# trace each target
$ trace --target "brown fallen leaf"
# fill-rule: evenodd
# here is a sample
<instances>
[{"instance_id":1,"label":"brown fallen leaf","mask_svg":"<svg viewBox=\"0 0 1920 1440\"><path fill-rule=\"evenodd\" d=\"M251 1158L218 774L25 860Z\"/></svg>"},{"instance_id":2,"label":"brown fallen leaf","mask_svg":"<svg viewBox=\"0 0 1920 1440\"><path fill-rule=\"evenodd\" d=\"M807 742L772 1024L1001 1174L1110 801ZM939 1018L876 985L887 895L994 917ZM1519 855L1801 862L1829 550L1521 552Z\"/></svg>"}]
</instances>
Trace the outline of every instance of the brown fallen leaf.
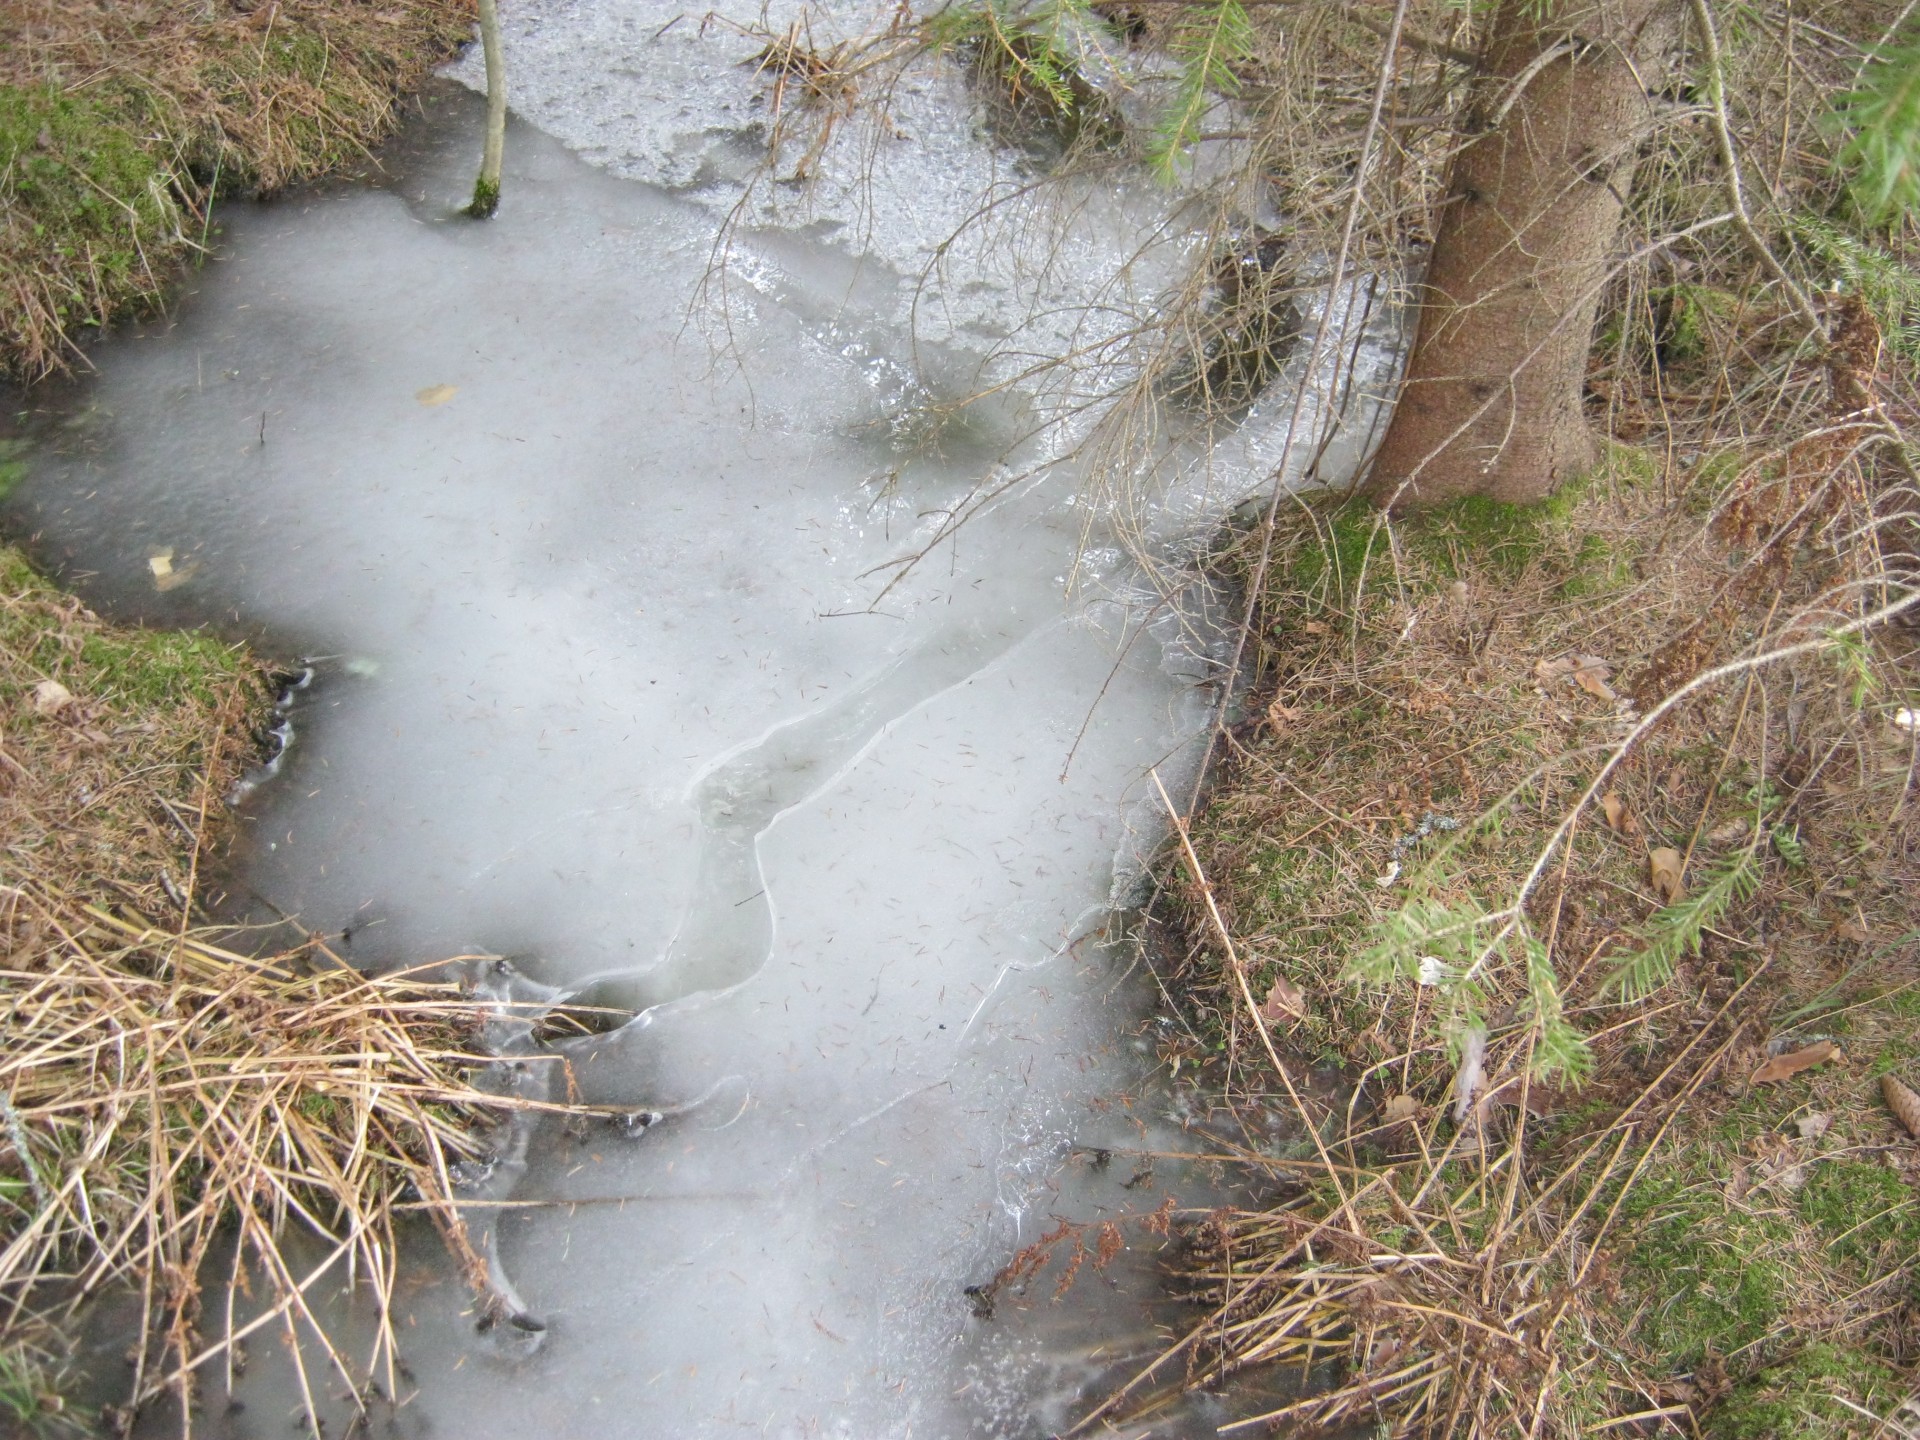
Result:
<instances>
[{"instance_id":1,"label":"brown fallen leaf","mask_svg":"<svg viewBox=\"0 0 1920 1440\"><path fill-rule=\"evenodd\" d=\"M1742 1159L1736 1159L1731 1166L1727 1187L1728 1196L1736 1201L1744 1199L1753 1187L1750 1164Z\"/></svg>"},{"instance_id":2,"label":"brown fallen leaf","mask_svg":"<svg viewBox=\"0 0 1920 1440\"><path fill-rule=\"evenodd\" d=\"M1670 847L1658 847L1649 853L1649 874L1652 888L1666 906L1676 904L1685 899L1687 894L1683 876L1684 861L1681 853Z\"/></svg>"},{"instance_id":3,"label":"brown fallen leaf","mask_svg":"<svg viewBox=\"0 0 1920 1440\"><path fill-rule=\"evenodd\" d=\"M1269 728L1277 734L1285 730L1290 722L1297 720L1303 712L1299 707L1286 706L1277 698L1267 707L1266 718Z\"/></svg>"},{"instance_id":4,"label":"brown fallen leaf","mask_svg":"<svg viewBox=\"0 0 1920 1440\"><path fill-rule=\"evenodd\" d=\"M1269 1024L1288 1024L1306 1015L1305 998L1299 988L1282 975L1275 978L1259 1009L1260 1017Z\"/></svg>"},{"instance_id":5,"label":"brown fallen leaf","mask_svg":"<svg viewBox=\"0 0 1920 1440\"><path fill-rule=\"evenodd\" d=\"M1528 1113L1537 1117L1546 1117L1552 1113L1552 1093L1538 1083L1526 1084L1521 1077L1515 1076L1506 1080L1487 1093L1480 1102L1484 1106L1499 1104L1519 1109L1523 1104Z\"/></svg>"},{"instance_id":6,"label":"brown fallen leaf","mask_svg":"<svg viewBox=\"0 0 1920 1440\"><path fill-rule=\"evenodd\" d=\"M1756 1085L1781 1082L1808 1069L1821 1065L1838 1054L1838 1049L1831 1040L1823 1040L1797 1050L1773 1056L1760 1066L1751 1076L1751 1083Z\"/></svg>"},{"instance_id":7,"label":"brown fallen leaf","mask_svg":"<svg viewBox=\"0 0 1920 1440\"><path fill-rule=\"evenodd\" d=\"M1403 1353L1400 1340L1390 1338L1374 1342L1368 1354L1363 1373L1370 1376L1387 1374Z\"/></svg>"},{"instance_id":8,"label":"brown fallen leaf","mask_svg":"<svg viewBox=\"0 0 1920 1440\"><path fill-rule=\"evenodd\" d=\"M199 572L200 564L199 560L188 560L177 564L175 551L170 547L155 550L149 553L147 564L155 589L164 593L190 582Z\"/></svg>"},{"instance_id":9,"label":"brown fallen leaf","mask_svg":"<svg viewBox=\"0 0 1920 1440\"><path fill-rule=\"evenodd\" d=\"M1651 1393L1661 1401L1691 1406L1700 1396L1700 1388L1687 1379L1679 1379L1659 1383L1651 1387Z\"/></svg>"},{"instance_id":10,"label":"brown fallen leaf","mask_svg":"<svg viewBox=\"0 0 1920 1440\"><path fill-rule=\"evenodd\" d=\"M414 397L419 404L426 407L437 407L450 401L457 393L457 387L446 384L439 384L422 389L416 393Z\"/></svg>"},{"instance_id":11,"label":"brown fallen leaf","mask_svg":"<svg viewBox=\"0 0 1920 1440\"><path fill-rule=\"evenodd\" d=\"M1920 1139L1920 1095L1890 1073L1881 1076L1881 1091L1886 1104L1910 1135Z\"/></svg>"},{"instance_id":12,"label":"brown fallen leaf","mask_svg":"<svg viewBox=\"0 0 1920 1440\"><path fill-rule=\"evenodd\" d=\"M1537 661L1534 667L1535 676L1543 685L1563 679L1569 679L1580 688L1598 698L1617 701L1617 694L1608 683L1611 672L1611 664L1601 657L1589 655L1576 655Z\"/></svg>"},{"instance_id":13,"label":"brown fallen leaf","mask_svg":"<svg viewBox=\"0 0 1920 1440\"><path fill-rule=\"evenodd\" d=\"M1587 655L1576 656L1571 673L1572 680L1583 690L1597 698L1612 701L1618 698L1617 694L1609 684L1610 664L1599 657Z\"/></svg>"},{"instance_id":14,"label":"brown fallen leaf","mask_svg":"<svg viewBox=\"0 0 1920 1440\"><path fill-rule=\"evenodd\" d=\"M1397 1094L1388 1098L1382 1108L1381 1119L1383 1124L1395 1124L1410 1121L1417 1117L1420 1109L1419 1104L1411 1095Z\"/></svg>"},{"instance_id":15,"label":"brown fallen leaf","mask_svg":"<svg viewBox=\"0 0 1920 1440\"><path fill-rule=\"evenodd\" d=\"M76 703L75 698L70 690L58 681L47 679L39 682L33 690L33 703L36 714L56 716Z\"/></svg>"},{"instance_id":16,"label":"brown fallen leaf","mask_svg":"<svg viewBox=\"0 0 1920 1440\"><path fill-rule=\"evenodd\" d=\"M1323 621L1308 621L1302 627L1305 633L1312 635L1326 635L1329 631L1329 626Z\"/></svg>"},{"instance_id":17,"label":"brown fallen leaf","mask_svg":"<svg viewBox=\"0 0 1920 1440\"><path fill-rule=\"evenodd\" d=\"M1638 835L1640 828L1637 819L1616 792L1608 791L1600 800L1608 827L1616 833L1627 836Z\"/></svg>"}]
</instances>

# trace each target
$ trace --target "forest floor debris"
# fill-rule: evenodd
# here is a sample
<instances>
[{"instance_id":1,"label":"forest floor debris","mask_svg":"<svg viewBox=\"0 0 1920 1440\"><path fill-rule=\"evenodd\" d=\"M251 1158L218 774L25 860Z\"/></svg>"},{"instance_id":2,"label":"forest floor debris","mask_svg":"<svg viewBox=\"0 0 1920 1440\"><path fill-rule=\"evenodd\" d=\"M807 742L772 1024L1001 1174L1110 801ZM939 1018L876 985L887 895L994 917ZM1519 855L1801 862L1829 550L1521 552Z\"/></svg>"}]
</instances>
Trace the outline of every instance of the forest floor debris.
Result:
<instances>
[{"instance_id":1,"label":"forest floor debris","mask_svg":"<svg viewBox=\"0 0 1920 1440\"><path fill-rule=\"evenodd\" d=\"M1392 1435L1875 1435L1907 1433L1920 1383L1920 1146L1884 1096L1920 1084L1920 752L1898 716L1920 695L1920 638L1884 613L1915 598L1888 570L1897 515L1913 494L1895 465L1817 444L1771 449L1702 435L1685 462L1618 446L1595 479L1532 511L1473 500L1403 523L1361 506L1289 506L1269 539L1258 524L1235 537L1220 559L1247 581L1270 543L1242 719L1226 732L1213 790L1166 861L1151 927L1188 1027L1166 1059L1222 1094L1276 1195L1273 1205L1217 1214L1190 1230L1179 1274L1209 1315L1088 1421L1140 1419L1171 1392L1265 1363L1297 1368L1304 1398L1241 1426L1377 1424ZM1338 1074L1340 1102L1327 1105L1303 1077Z\"/></svg>"}]
</instances>

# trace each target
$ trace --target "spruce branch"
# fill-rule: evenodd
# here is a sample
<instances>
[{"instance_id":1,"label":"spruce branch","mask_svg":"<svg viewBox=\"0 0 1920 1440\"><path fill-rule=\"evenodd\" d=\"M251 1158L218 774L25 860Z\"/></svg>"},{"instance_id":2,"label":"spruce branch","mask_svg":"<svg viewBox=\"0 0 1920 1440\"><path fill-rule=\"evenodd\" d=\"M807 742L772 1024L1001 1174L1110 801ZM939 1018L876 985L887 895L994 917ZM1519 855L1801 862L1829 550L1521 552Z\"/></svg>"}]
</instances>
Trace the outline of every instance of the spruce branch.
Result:
<instances>
[{"instance_id":1,"label":"spruce branch","mask_svg":"<svg viewBox=\"0 0 1920 1440\"><path fill-rule=\"evenodd\" d=\"M1200 137L1202 124L1214 96L1231 97L1239 92L1240 80L1234 67L1252 57L1254 32L1241 0L1219 0L1197 21L1182 25L1176 32L1169 48L1182 64L1181 80L1174 98L1160 118L1148 152L1149 161L1162 178L1171 178L1182 158Z\"/></svg>"},{"instance_id":2,"label":"spruce branch","mask_svg":"<svg viewBox=\"0 0 1920 1440\"><path fill-rule=\"evenodd\" d=\"M1716 925L1732 906L1750 899L1759 886L1758 830L1755 841L1714 867L1698 891L1655 912L1635 933L1640 946L1619 963L1606 982L1606 988L1630 1000L1642 1000L1661 988L1672 978L1682 958L1699 952L1703 934Z\"/></svg>"}]
</instances>

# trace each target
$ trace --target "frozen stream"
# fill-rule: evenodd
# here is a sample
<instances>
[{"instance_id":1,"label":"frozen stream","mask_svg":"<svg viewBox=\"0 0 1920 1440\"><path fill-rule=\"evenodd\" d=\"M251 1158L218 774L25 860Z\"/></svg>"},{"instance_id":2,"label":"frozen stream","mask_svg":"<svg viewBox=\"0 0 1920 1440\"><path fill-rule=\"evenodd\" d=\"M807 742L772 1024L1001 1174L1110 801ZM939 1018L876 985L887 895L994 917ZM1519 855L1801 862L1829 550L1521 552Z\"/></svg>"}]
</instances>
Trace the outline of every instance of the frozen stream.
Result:
<instances>
[{"instance_id":1,"label":"frozen stream","mask_svg":"<svg viewBox=\"0 0 1920 1440\"><path fill-rule=\"evenodd\" d=\"M978 1322L960 1295L1063 1214L1153 1210L1170 1187L1126 1189L1134 1164L1073 1165L1074 1147L1149 1145L1178 1131L1136 1095L1150 1068L1150 983L1088 937L1157 835L1148 767L1182 777L1214 693L1183 618L1155 606L1066 467L1041 463L1074 434L1016 388L928 450L910 444L926 399L972 388L985 346L1021 332L1027 313L1114 286L1150 296L1178 255L1132 259L1138 228L1172 203L1156 190L1088 196L1052 267L987 269L923 287L916 333L909 277L1009 161L972 124L953 76L902 92L898 141L858 203L827 185L804 214L751 207L723 305L687 316L751 151L738 136L761 86L735 63L753 44L686 25L648 43L671 8L509 5L516 106L559 138L515 123L501 215L486 226L451 217L477 155L477 103L443 95L391 155L386 180L224 213L225 247L172 321L98 346L99 373L39 420L40 455L8 518L100 605L153 623L224 623L319 659L284 770L247 799L234 903L288 912L371 964L478 951L508 955L533 980L647 1014L573 1051L590 1098L686 1110L640 1135L542 1136L488 1194L554 1203L498 1212L501 1264L547 1332L531 1355L477 1340L458 1284L437 1273L409 1283L401 1331L418 1396L380 1424L404 1436L1030 1435L1061 1423L1062 1370L1016 1322ZM1186 542L1268 478L1275 417L1258 414L1210 468L1187 466L1140 525ZM289 1436L294 1405L284 1357L265 1344L209 1434ZM1009 473L1024 473L869 608L897 562ZM716 323L734 352L710 364Z\"/></svg>"}]
</instances>

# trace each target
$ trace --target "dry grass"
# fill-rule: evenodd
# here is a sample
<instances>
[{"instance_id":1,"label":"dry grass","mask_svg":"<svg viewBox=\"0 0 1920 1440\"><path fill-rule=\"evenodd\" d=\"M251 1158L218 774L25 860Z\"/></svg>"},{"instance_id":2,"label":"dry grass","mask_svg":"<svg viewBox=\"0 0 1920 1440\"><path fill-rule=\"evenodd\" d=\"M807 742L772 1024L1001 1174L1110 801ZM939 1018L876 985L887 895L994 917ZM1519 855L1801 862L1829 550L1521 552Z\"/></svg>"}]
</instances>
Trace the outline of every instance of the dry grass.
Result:
<instances>
[{"instance_id":1,"label":"dry grass","mask_svg":"<svg viewBox=\"0 0 1920 1440\"><path fill-rule=\"evenodd\" d=\"M192 905L197 878L219 837L224 793L252 753L251 731L265 713L263 680L245 656L205 638L121 630L105 625L6 555L0 593L0 712L6 716L0 787L0 1008L7 1038L0 1063L0 1331L24 1343L50 1308L66 1315L105 1291L136 1291L146 1323L123 1420L165 1392L189 1403L202 1370L254 1329L284 1332L313 1399L329 1370L354 1394L394 1393L395 1339L386 1320L404 1211L426 1211L477 1293L482 1320L506 1317L505 1300L455 1206L452 1165L488 1155L515 1114L554 1106L490 1083L485 1031L501 1008L450 980L417 973L362 977L317 944L262 959L223 946ZM374 1298L381 1324L371 1356L340 1354L308 1308L320 1281L356 1284ZM234 1254L222 1299L203 1298L210 1252ZM287 1256L297 1250L321 1260L296 1270Z\"/></svg>"},{"instance_id":2,"label":"dry grass","mask_svg":"<svg viewBox=\"0 0 1920 1440\"><path fill-rule=\"evenodd\" d=\"M1806 376L1801 435L1762 446L1696 429L1700 455L1686 470L1624 448L1586 489L1533 512L1470 502L1401 526L1362 508L1300 508L1277 524L1253 633L1251 690L1187 852L1169 857L1158 920L1179 937L1164 976L1193 1027L1168 1057L1216 1086L1281 1194L1272 1209L1219 1215L1195 1232L1183 1274L1212 1312L1098 1420L1145 1411L1174 1391L1262 1363L1299 1366L1310 1396L1250 1423L1380 1424L1391 1435L1873 1434L1914 1391L1919 1153L1881 1101L1878 1074L1920 1079L1920 854L1914 729L1896 718L1920 703L1920 651L1911 628L1870 618L1916 599L1914 561L1898 541L1915 497L1882 426L1863 447L1860 415L1813 410L1819 396L1891 396L1881 349L1843 344ZM1844 1058L1777 1084L1752 1080L1768 1054L1834 1038ZM1683 866L1687 897L1659 893L1652 858L1667 849ZM1245 577L1269 538L1256 526L1223 555Z\"/></svg>"},{"instance_id":3,"label":"dry grass","mask_svg":"<svg viewBox=\"0 0 1920 1440\"><path fill-rule=\"evenodd\" d=\"M387 0L377 5L346 0L121 0L95 6L60 0L14 0L0 13L0 366L27 379L82 364L77 341L86 328L158 302L178 268L203 252L209 234L207 206L216 192L275 190L359 156L393 126L397 99L470 35L474 8L465 0Z\"/></svg>"}]
</instances>

